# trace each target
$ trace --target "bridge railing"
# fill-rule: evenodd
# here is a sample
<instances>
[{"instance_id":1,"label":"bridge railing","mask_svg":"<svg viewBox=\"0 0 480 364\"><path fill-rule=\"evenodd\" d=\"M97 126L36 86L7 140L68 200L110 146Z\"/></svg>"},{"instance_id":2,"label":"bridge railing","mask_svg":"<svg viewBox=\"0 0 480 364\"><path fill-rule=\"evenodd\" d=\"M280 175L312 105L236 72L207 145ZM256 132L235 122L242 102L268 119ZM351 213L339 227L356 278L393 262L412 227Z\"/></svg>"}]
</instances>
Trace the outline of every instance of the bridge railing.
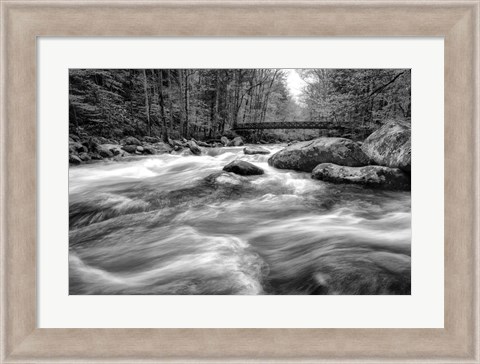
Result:
<instances>
[{"instance_id":1,"label":"bridge railing","mask_svg":"<svg viewBox=\"0 0 480 364\"><path fill-rule=\"evenodd\" d=\"M353 127L351 124L338 123L329 121L322 120L314 121L289 121L275 122L253 123L243 123L234 125L233 129L238 130L245 130L254 129L258 130L269 129L344 129Z\"/></svg>"}]
</instances>

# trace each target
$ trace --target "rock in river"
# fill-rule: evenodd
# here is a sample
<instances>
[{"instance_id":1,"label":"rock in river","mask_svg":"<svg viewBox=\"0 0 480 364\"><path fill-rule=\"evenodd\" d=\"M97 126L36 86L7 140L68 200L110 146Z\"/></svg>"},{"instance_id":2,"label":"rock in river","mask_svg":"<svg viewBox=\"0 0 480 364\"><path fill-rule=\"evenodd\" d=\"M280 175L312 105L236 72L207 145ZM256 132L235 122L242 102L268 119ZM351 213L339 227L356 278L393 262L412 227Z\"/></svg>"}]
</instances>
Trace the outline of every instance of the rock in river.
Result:
<instances>
[{"instance_id":1,"label":"rock in river","mask_svg":"<svg viewBox=\"0 0 480 364\"><path fill-rule=\"evenodd\" d=\"M270 154L270 151L262 147L256 146L248 146L243 149L244 154L248 155L261 154Z\"/></svg>"},{"instance_id":2,"label":"rock in river","mask_svg":"<svg viewBox=\"0 0 480 364\"><path fill-rule=\"evenodd\" d=\"M408 175L400 169L381 166L375 166L353 167L341 166L330 163L322 163L315 167L312 173L312 178L328 182L339 183L353 183L375 188L395 190L410 190L410 179Z\"/></svg>"},{"instance_id":3,"label":"rock in river","mask_svg":"<svg viewBox=\"0 0 480 364\"><path fill-rule=\"evenodd\" d=\"M231 172L240 175L260 175L264 174L264 170L251 163L245 161L239 160L235 160L228 164L223 168L224 171Z\"/></svg>"},{"instance_id":4,"label":"rock in river","mask_svg":"<svg viewBox=\"0 0 480 364\"><path fill-rule=\"evenodd\" d=\"M200 155L202 154L201 150L197 144L196 145L195 141L192 140L187 142L187 145L192 153L195 155Z\"/></svg>"},{"instance_id":5,"label":"rock in river","mask_svg":"<svg viewBox=\"0 0 480 364\"><path fill-rule=\"evenodd\" d=\"M220 140L221 140L221 143L225 146L227 146L229 143L229 139L227 137L223 136L222 136Z\"/></svg>"},{"instance_id":6,"label":"rock in river","mask_svg":"<svg viewBox=\"0 0 480 364\"><path fill-rule=\"evenodd\" d=\"M410 123L402 121L390 121L381 127L367 138L362 145L362 149L376 164L395 168L399 168L410 173L411 167L411 127Z\"/></svg>"},{"instance_id":7,"label":"rock in river","mask_svg":"<svg viewBox=\"0 0 480 364\"><path fill-rule=\"evenodd\" d=\"M139 146L143 144L137 139L137 138L129 136L130 137L125 138L122 143L124 145L132 145Z\"/></svg>"},{"instance_id":8,"label":"rock in river","mask_svg":"<svg viewBox=\"0 0 480 364\"><path fill-rule=\"evenodd\" d=\"M285 169L290 169L307 172L311 172L318 164L325 163L331 163L353 167L369 165L369 159L357 144L353 140L342 138L329 138L325 137L316 139L309 141L296 143L289 146L278 152L268 159L268 163L276 168Z\"/></svg>"},{"instance_id":9,"label":"rock in river","mask_svg":"<svg viewBox=\"0 0 480 364\"><path fill-rule=\"evenodd\" d=\"M135 145L125 145L121 148L125 151L129 153L135 153L137 149L137 146Z\"/></svg>"},{"instance_id":10,"label":"rock in river","mask_svg":"<svg viewBox=\"0 0 480 364\"><path fill-rule=\"evenodd\" d=\"M244 145L244 143L242 137L235 137L234 139L228 142L227 146L240 146Z\"/></svg>"}]
</instances>

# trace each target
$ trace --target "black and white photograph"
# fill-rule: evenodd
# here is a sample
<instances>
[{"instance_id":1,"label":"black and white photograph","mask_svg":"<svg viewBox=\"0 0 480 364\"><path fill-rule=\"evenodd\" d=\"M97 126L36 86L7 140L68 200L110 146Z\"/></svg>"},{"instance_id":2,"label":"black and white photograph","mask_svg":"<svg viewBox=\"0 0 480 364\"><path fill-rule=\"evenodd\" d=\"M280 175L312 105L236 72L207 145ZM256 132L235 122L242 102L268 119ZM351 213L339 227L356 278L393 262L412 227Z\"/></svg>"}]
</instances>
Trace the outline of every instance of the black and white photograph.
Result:
<instances>
[{"instance_id":1,"label":"black and white photograph","mask_svg":"<svg viewBox=\"0 0 480 364\"><path fill-rule=\"evenodd\" d=\"M89 69L69 69L69 179L69 295L411 295L411 69L337 69L333 68L261 69Z\"/></svg>"}]
</instances>

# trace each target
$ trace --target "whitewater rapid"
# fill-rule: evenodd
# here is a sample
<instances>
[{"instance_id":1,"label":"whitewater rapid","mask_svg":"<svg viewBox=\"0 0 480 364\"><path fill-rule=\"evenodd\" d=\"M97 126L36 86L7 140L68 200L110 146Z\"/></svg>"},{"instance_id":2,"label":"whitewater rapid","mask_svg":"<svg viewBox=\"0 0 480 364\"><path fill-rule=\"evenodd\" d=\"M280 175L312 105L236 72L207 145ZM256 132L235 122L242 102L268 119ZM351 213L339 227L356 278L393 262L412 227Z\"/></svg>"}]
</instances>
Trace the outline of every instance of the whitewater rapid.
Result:
<instances>
[{"instance_id":1,"label":"whitewater rapid","mask_svg":"<svg viewBox=\"0 0 480 364\"><path fill-rule=\"evenodd\" d=\"M69 250L70 294L389 294L410 294L411 210L410 193L381 191L350 185L336 185L311 179L309 174L272 168L266 162L271 155L244 155L241 147L204 149L201 157L185 153L135 157L118 161L104 161L69 168L70 237ZM247 160L264 169L265 175L246 177L225 174L214 180L207 177L222 170L223 166L235 159ZM282 148L278 145L265 146L272 154Z\"/></svg>"}]
</instances>

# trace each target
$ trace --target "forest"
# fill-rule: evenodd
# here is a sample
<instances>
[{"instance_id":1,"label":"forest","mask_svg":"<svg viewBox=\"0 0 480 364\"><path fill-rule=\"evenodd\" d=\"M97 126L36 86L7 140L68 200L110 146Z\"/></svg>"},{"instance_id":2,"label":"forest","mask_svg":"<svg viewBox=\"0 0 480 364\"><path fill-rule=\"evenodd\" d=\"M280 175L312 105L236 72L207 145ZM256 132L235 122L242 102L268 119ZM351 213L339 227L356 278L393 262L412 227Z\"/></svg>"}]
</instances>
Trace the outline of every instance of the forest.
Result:
<instances>
[{"instance_id":1,"label":"forest","mask_svg":"<svg viewBox=\"0 0 480 364\"><path fill-rule=\"evenodd\" d=\"M312 121L321 123L326 120L348 128L349 135L342 129L342 136L360 140L387 120L394 119L410 120L411 113L410 86L410 69L295 69L305 85L300 95L295 98L289 88L286 69L71 69L69 75L69 123L70 134L80 136L99 136L112 139L120 139L128 136L143 137L157 137L163 140L185 138L193 138L204 141L218 139L224 135L230 136L240 134L235 132L235 126L244 123L263 123L283 121ZM253 142L263 139L271 142L309 139L320 136L318 130L255 130L241 133L245 140Z\"/></svg>"}]
</instances>

